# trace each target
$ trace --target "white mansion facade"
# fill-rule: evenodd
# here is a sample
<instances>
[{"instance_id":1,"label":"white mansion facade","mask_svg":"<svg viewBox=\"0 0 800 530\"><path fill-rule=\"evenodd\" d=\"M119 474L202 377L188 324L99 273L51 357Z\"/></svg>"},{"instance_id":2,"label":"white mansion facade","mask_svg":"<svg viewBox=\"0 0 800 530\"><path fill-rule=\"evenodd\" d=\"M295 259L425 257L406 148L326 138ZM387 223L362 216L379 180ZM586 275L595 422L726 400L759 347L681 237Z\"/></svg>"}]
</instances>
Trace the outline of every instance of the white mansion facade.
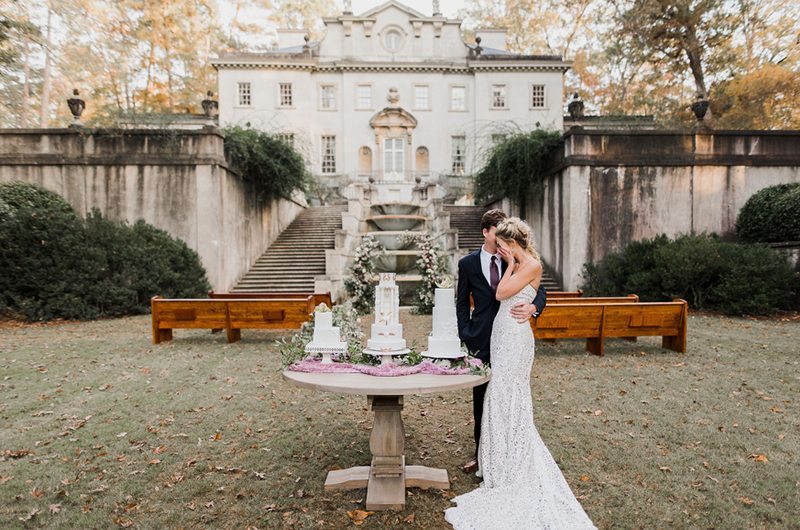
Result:
<instances>
[{"instance_id":1,"label":"white mansion facade","mask_svg":"<svg viewBox=\"0 0 800 530\"><path fill-rule=\"evenodd\" d=\"M429 17L393 0L356 16L346 10L341 16L324 19L325 35L319 42L310 42L303 30L281 30L279 48L272 52L224 55L212 62L219 73L219 125L246 125L282 135L307 157L316 175L335 179L372 177L378 180L410 180L418 176L468 174L479 168L487 148L503 133L539 128L563 129L563 74L571 64L558 56L523 56L506 51L504 30L478 30L477 46L462 41L460 20L444 18L433 1L434 14Z\"/></svg>"}]
</instances>

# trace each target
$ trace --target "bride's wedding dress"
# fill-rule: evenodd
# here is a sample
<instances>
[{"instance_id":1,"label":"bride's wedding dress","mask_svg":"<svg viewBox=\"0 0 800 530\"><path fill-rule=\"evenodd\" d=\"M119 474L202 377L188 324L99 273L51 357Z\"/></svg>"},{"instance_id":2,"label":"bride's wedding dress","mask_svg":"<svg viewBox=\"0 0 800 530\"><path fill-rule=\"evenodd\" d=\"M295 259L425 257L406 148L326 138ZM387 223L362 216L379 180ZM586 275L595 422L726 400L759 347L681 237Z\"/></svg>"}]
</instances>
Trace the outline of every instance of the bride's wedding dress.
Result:
<instances>
[{"instance_id":1,"label":"bride's wedding dress","mask_svg":"<svg viewBox=\"0 0 800 530\"><path fill-rule=\"evenodd\" d=\"M530 384L530 377L534 354L534 337L528 322L520 324L510 314L511 307L518 302L529 302L535 296L535 289L527 284L520 292L502 302L493 324L491 340L491 358L492 376L485 399L478 459L484 481L479 488L453 499L457 506L446 510L444 518L458 530L465 529L532 529L574 529L595 528L572 492L534 425Z\"/></svg>"}]
</instances>

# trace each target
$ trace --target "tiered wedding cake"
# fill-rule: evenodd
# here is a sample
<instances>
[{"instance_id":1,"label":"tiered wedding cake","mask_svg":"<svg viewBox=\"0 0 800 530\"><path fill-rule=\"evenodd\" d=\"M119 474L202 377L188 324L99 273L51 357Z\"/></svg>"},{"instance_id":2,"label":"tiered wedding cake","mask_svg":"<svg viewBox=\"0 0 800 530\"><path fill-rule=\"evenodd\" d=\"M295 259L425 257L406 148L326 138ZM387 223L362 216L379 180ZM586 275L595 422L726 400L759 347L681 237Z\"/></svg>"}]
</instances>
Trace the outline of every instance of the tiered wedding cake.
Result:
<instances>
[{"instance_id":1,"label":"tiered wedding cake","mask_svg":"<svg viewBox=\"0 0 800 530\"><path fill-rule=\"evenodd\" d=\"M449 288L453 281L448 281L443 288L435 288L435 304L433 310L432 332L428 339L428 351L422 352L422 356L447 359L464 357L465 353L461 349L461 342L458 335L454 288Z\"/></svg>"},{"instance_id":2,"label":"tiered wedding cake","mask_svg":"<svg viewBox=\"0 0 800 530\"><path fill-rule=\"evenodd\" d=\"M381 273L378 285L375 290L375 321L371 327L371 336L367 343L367 347L364 352L371 355L380 356L383 363L391 362L392 356L408 354L410 350L406 349L406 342L403 336L403 326L399 322L399 289L395 282L395 273Z\"/></svg>"},{"instance_id":3,"label":"tiered wedding cake","mask_svg":"<svg viewBox=\"0 0 800 530\"><path fill-rule=\"evenodd\" d=\"M322 363L328 363L332 362L331 354L336 353L345 353L347 350L347 343L341 340L339 327L334 327L332 319L333 314L326 304L322 303L315 309L314 318L314 332L312 341L306 347L306 353L322 353Z\"/></svg>"}]
</instances>

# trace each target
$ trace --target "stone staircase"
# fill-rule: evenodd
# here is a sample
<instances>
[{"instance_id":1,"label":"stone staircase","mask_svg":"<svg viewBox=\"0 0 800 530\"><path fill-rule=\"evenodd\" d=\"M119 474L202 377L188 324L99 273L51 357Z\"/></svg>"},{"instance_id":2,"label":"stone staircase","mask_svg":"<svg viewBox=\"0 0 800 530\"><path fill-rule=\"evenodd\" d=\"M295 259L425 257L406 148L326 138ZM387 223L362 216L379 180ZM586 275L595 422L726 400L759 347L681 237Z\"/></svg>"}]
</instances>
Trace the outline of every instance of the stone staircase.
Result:
<instances>
[{"instance_id":1,"label":"stone staircase","mask_svg":"<svg viewBox=\"0 0 800 530\"><path fill-rule=\"evenodd\" d=\"M458 230L458 240L459 248L471 252L479 249L483 243L483 237L480 225L480 220L482 215L486 209L481 206L467 206L445 205L445 211L450 214L450 227ZM561 290L561 287L545 266L543 273L542 284L548 291Z\"/></svg>"},{"instance_id":2,"label":"stone staircase","mask_svg":"<svg viewBox=\"0 0 800 530\"><path fill-rule=\"evenodd\" d=\"M236 292L314 293L314 276L326 274L325 250L334 248L336 230L341 229L342 225L341 214L346 210L346 206L318 206L307 209L299 215L264 253L231 291Z\"/></svg>"}]
</instances>

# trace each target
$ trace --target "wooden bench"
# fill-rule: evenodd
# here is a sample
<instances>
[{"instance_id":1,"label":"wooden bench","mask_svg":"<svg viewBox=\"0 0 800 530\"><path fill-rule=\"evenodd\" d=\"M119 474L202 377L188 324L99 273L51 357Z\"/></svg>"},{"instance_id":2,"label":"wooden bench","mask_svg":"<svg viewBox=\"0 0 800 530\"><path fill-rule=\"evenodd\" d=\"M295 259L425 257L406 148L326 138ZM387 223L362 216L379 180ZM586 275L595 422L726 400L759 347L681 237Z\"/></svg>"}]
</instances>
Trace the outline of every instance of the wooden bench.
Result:
<instances>
[{"instance_id":1,"label":"wooden bench","mask_svg":"<svg viewBox=\"0 0 800 530\"><path fill-rule=\"evenodd\" d=\"M298 328L309 319L315 307L313 295L302 298L262 299L164 299L158 296L151 297L152 328L154 344L172 340L172 329L226 329L228 342L235 342L241 339L241 329L287 329Z\"/></svg>"},{"instance_id":2,"label":"wooden bench","mask_svg":"<svg viewBox=\"0 0 800 530\"><path fill-rule=\"evenodd\" d=\"M688 305L685 300L675 300L671 302L559 304L549 305L539 318L531 320L531 326L537 339L553 339L586 338L586 350L597 355L603 355L605 338L630 338L640 336L662 336L662 347L675 351L686 352Z\"/></svg>"},{"instance_id":3,"label":"wooden bench","mask_svg":"<svg viewBox=\"0 0 800 530\"><path fill-rule=\"evenodd\" d=\"M272 292L254 293L250 292L246 293L217 293L214 290L208 291L209 298L214 299L298 299L296 298L304 299L308 296L313 296L315 307L321 303L325 303L328 307L333 308L333 304L330 292L324 293L286 293Z\"/></svg>"}]
</instances>

